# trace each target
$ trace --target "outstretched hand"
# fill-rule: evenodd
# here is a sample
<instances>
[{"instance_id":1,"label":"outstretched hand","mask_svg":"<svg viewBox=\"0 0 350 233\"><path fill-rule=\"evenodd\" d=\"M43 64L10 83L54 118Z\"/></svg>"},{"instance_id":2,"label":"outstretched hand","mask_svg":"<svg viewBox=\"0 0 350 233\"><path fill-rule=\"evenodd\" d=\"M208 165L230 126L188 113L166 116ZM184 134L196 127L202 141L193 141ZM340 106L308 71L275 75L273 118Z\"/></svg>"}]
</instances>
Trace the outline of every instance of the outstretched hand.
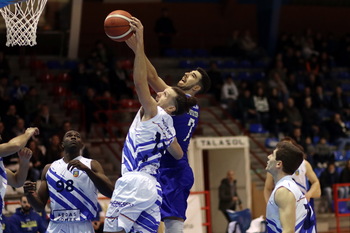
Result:
<instances>
[{"instance_id":1,"label":"outstretched hand","mask_svg":"<svg viewBox=\"0 0 350 233\"><path fill-rule=\"evenodd\" d=\"M39 129L36 127L30 127L26 129L26 133L30 133L32 136L37 135L39 135Z\"/></svg>"}]
</instances>

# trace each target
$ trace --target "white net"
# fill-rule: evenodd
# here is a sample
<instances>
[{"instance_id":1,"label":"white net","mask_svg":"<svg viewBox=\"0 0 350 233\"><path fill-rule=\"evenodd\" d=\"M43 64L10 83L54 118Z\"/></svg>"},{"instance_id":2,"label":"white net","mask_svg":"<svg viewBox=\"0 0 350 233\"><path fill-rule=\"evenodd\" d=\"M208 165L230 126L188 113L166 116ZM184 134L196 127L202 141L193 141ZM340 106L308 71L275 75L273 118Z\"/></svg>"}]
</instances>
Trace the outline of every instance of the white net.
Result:
<instances>
[{"instance_id":1,"label":"white net","mask_svg":"<svg viewBox=\"0 0 350 233\"><path fill-rule=\"evenodd\" d=\"M37 44L36 39L36 35L37 27L39 20L41 14L46 4L47 0L25 0L12 4L8 5L0 9L1 14L5 20L7 31L7 39L6 46L16 46L14 45L23 46L33 46Z\"/></svg>"}]
</instances>

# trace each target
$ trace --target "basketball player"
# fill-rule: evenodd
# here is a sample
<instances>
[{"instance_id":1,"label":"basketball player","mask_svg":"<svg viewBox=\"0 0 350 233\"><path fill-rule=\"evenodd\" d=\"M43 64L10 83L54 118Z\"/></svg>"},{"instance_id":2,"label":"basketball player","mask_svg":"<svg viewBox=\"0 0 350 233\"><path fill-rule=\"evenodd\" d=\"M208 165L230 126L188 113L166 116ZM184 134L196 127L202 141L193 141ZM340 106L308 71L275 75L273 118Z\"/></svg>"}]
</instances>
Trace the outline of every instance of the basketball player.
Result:
<instances>
[{"instance_id":1,"label":"basketball player","mask_svg":"<svg viewBox=\"0 0 350 233\"><path fill-rule=\"evenodd\" d=\"M291 143L287 142L279 142L272 154L269 155L266 170L272 175L275 185L275 187L268 201L266 216L268 232L309 232L311 233L316 232L315 217L313 211L304 195L300 190L297 184L293 180L292 175L300 165L304 158L304 153L297 147Z\"/></svg>"},{"instance_id":2,"label":"basketball player","mask_svg":"<svg viewBox=\"0 0 350 233\"><path fill-rule=\"evenodd\" d=\"M4 206L4 197L6 192L7 184L13 187L17 188L22 186L24 182L27 177L28 171L29 169L30 159L32 155L32 151L28 148L24 148L29 139L33 136L39 134L38 128L32 127L26 129L25 133L16 137L12 139L6 143L0 144L0 199L1 197L0 204L0 222L2 219L2 210ZM8 169L4 167L3 160L2 158L10 155L15 153L18 152L19 160L19 167L15 173ZM2 233L2 227L0 227L0 233ZM0 136L0 142L2 139L0 134Z\"/></svg>"},{"instance_id":3,"label":"basketball player","mask_svg":"<svg viewBox=\"0 0 350 233\"><path fill-rule=\"evenodd\" d=\"M161 158L159 171L160 173L160 177L159 181L162 187L163 193L163 200L161 208L161 216L165 225L166 233L178 233L183 231L184 220L186 219L185 213L187 208L187 199L194 182L194 176L191 167L189 166L187 152L191 137L197 126L199 117L199 109L198 105L194 105L186 114L176 116L172 116L176 133L177 140L181 147L184 153L183 159L178 160L174 159L168 151ZM210 87L210 79L206 72L201 68L185 73L181 80L176 85L183 90L188 97L207 92ZM147 68L147 76L148 82L154 91L157 92L163 91L169 87L158 75L156 70L147 57L145 56ZM135 43L129 40L127 43L132 50L135 50ZM176 179L176 183L172 181Z\"/></svg>"},{"instance_id":4,"label":"basketball player","mask_svg":"<svg viewBox=\"0 0 350 233\"><path fill-rule=\"evenodd\" d=\"M321 190L319 181L310 164L307 160L304 159L300 166L292 176L295 182L296 182L298 186L309 202L311 198L317 198L321 196ZM264 197L266 202L267 202L270 196L274 186L272 177L268 172L267 174L264 189ZM296 146L301 150L303 151L303 148L299 145L293 139L289 137L285 137L285 138L280 141L282 141L289 142ZM309 189L308 190L308 185L309 187L308 181L310 181L311 185ZM305 153L304 156L305 158Z\"/></svg>"},{"instance_id":5,"label":"basketball player","mask_svg":"<svg viewBox=\"0 0 350 233\"><path fill-rule=\"evenodd\" d=\"M158 176L158 170L160 159L167 149L175 159L181 159L183 155L183 151L177 142L172 119L170 115L182 114L188 111L190 107L197 103L195 98L188 98L183 91L176 87L171 87L167 88L162 92L158 92L155 100L151 95L147 81L147 68L146 59L144 51L143 30L143 26L139 20L132 16L131 21L131 26L135 33L132 37L128 39L130 43L134 44L133 50L135 54L134 63L134 83L138 98L142 106L138 112L129 130L123 149L122 177L117 180L111 201L108 207L105 220L104 232L116 232L120 233L131 232L157 232L158 226L160 222L160 205L162 201L162 191L160 185L157 180Z\"/></svg>"},{"instance_id":6,"label":"basketball player","mask_svg":"<svg viewBox=\"0 0 350 233\"><path fill-rule=\"evenodd\" d=\"M36 192L36 182L26 181L24 185L24 191L29 202L36 211L40 212L44 209L49 197L51 210L50 217L50 222L46 232L59 232L74 233L78 232L91 233L95 233L91 221L97 215L98 207L98 191L108 197L112 197L113 186L109 179L105 175L100 163L95 160L84 158L81 154L83 144L80 133L71 129L64 135L62 143L63 149L63 158L55 161L51 164L47 164L43 170L41 182L38 192Z\"/></svg>"}]
</instances>

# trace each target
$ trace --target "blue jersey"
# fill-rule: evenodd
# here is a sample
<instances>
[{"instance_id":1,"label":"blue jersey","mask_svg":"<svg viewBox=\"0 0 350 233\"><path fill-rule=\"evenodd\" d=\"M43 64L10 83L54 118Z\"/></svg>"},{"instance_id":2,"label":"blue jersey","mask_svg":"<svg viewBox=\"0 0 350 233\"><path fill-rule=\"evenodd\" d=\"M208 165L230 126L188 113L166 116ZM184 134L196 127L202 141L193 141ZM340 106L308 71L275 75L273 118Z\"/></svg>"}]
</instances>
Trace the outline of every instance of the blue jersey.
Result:
<instances>
[{"instance_id":1,"label":"blue jersey","mask_svg":"<svg viewBox=\"0 0 350 233\"><path fill-rule=\"evenodd\" d=\"M199 106L195 105L188 111L190 112L177 116L173 116L174 127L176 132L176 137L178 142L182 149L184 154L182 159L178 160L174 159L168 151L165 154L161 159L160 167L168 167L181 166L185 163L188 164L188 157L187 153L191 137L197 126L199 118Z\"/></svg>"}]
</instances>

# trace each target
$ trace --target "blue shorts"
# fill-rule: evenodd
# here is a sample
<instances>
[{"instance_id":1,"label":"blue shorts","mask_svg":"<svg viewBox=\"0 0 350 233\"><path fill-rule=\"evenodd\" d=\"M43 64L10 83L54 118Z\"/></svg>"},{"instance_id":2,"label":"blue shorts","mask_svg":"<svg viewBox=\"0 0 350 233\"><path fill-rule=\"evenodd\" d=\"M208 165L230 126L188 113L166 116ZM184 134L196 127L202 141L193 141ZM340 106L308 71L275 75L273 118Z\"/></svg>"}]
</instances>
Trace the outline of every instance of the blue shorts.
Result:
<instances>
[{"instance_id":1,"label":"blue shorts","mask_svg":"<svg viewBox=\"0 0 350 233\"><path fill-rule=\"evenodd\" d=\"M160 172L159 181L161 185L163 193L163 201L161 207L161 216L162 220L168 217L177 217L181 218L185 220L186 218L185 214L187 207L187 200L191 189L194 183L194 177L193 172L191 168L188 163L186 164L181 164L181 167L161 168L159 170Z\"/></svg>"}]
</instances>

